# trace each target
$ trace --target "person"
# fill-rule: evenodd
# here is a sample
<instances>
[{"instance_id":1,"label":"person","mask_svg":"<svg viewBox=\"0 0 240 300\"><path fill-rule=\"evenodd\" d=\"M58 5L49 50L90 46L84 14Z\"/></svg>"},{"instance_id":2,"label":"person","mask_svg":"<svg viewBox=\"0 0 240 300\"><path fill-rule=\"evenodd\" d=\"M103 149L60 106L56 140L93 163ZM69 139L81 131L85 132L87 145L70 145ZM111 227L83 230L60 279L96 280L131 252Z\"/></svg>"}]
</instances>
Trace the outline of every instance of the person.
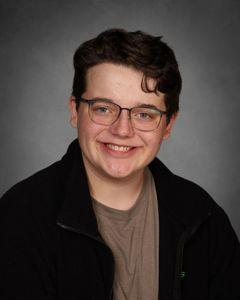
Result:
<instances>
[{"instance_id":1,"label":"person","mask_svg":"<svg viewBox=\"0 0 240 300\"><path fill-rule=\"evenodd\" d=\"M156 156L163 141L169 137L179 111L179 98L182 82L174 52L161 38L139 31L131 32L121 29L110 29L83 43L75 52L73 90L69 102L71 124L77 131L78 138L72 142L62 159L12 187L2 198L0 204L0 233L1 237L0 264L0 299L78 299L181 300L221 300L240 300L239 274L240 266L240 245L229 219L221 207L198 185L172 173Z\"/></svg>"}]
</instances>

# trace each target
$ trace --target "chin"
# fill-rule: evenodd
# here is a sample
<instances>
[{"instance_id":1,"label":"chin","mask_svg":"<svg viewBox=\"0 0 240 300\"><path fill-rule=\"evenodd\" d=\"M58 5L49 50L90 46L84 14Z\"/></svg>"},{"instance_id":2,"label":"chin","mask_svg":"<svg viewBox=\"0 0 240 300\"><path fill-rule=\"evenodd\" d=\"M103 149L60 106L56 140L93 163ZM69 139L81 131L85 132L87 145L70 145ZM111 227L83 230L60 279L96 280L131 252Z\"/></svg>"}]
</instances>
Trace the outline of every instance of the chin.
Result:
<instances>
[{"instance_id":1,"label":"chin","mask_svg":"<svg viewBox=\"0 0 240 300\"><path fill-rule=\"evenodd\" d=\"M105 170L105 172L110 178L121 179L127 178L137 172L133 170L128 168L123 168L123 166L116 166L112 165L108 170Z\"/></svg>"}]
</instances>

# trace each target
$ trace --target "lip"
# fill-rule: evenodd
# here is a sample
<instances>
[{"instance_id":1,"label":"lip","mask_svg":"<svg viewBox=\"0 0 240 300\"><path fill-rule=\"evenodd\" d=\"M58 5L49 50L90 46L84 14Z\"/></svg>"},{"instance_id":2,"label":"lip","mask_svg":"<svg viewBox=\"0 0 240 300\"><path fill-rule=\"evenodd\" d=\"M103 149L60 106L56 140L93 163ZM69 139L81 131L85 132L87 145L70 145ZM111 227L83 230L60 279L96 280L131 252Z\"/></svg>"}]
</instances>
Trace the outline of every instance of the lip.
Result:
<instances>
[{"instance_id":1,"label":"lip","mask_svg":"<svg viewBox=\"0 0 240 300\"><path fill-rule=\"evenodd\" d=\"M110 144L115 145L121 147L121 146L126 147L133 147L134 148L138 146L136 146L130 145L117 143L111 142L99 142L104 144L107 145L105 144Z\"/></svg>"},{"instance_id":2,"label":"lip","mask_svg":"<svg viewBox=\"0 0 240 300\"><path fill-rule=\"evenodd\" d=\"M113 143L108 143L100 142L100 147L102 151L108 154L109 154L114 157L123 158L127 158L133 155L138 149L138 147L135 147L127 145L120 145ZM107 146L107 144L111 144L119 146L132 147L132 148L125 152L126 151L117 151L112 149Z\"/></svg>"}]
</instances>

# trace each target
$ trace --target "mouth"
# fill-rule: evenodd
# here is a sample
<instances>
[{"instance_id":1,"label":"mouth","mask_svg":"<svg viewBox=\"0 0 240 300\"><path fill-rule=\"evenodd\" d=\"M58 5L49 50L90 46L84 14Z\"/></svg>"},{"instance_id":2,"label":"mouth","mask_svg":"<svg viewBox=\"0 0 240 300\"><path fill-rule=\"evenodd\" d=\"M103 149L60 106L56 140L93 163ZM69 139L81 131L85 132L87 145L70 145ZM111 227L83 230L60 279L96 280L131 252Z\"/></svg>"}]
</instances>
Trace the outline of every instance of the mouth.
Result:
<instances>
[{"instance_id":1,"label":"mouth","mask_svg":"<svg viewBox=\"0 0 240 300\"><path fill-rule=\"evenodd\" d=\"M100 142L101 147L103 151L109 154L114 156L115 157L128 157L133 154L137 151L138 147L136 147L128 145L115 144L106 142Z\"/></svg>"},{"instance_id":2,"label":"mouth","mask_svg":"<svg viewBox=\"0 0 240 300\"><path fill-rule=\"evenodd\" d=\"M106 143L108 144L105 144L105 146L114 151L123 152L127 152L134 148L134 147L122 145L110 144Z\"/></svg>"}]
</instances>

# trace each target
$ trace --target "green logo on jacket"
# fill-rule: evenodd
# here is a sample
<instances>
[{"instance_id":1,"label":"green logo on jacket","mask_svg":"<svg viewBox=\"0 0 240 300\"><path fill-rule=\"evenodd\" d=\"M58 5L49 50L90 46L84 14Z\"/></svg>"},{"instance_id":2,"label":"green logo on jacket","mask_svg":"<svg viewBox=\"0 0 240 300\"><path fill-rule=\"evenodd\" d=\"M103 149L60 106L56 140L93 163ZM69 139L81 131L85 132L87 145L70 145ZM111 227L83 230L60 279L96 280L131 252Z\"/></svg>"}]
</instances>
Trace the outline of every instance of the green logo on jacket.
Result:
<instances>
[{"instance_id":1,"label":"green logo on jacket","mask_svg":"<svg viewBox=\"0 0 240 300\"><path fill-rule=\"evenodd\" d=\"M180 275L181 279L185 279L187 274L186 273L185 271L181 271Z\"/></svg>"}]
</instances>

